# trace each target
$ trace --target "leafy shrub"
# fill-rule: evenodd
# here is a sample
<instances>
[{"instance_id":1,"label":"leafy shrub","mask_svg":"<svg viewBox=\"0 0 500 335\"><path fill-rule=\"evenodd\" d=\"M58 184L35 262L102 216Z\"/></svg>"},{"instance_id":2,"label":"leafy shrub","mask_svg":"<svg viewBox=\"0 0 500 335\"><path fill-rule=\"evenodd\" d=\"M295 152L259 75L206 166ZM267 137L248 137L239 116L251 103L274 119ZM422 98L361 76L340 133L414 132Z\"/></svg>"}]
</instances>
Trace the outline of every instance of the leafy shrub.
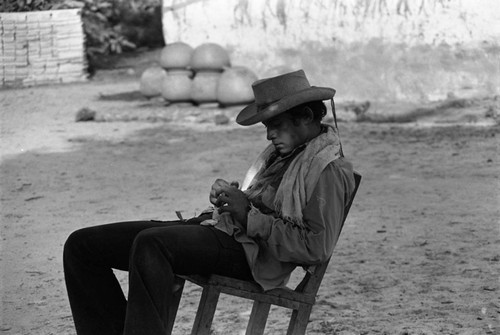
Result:
<instances>
[{"instance_id":1,"label":"leafy shrub","mask_svg":"<svg viewBox=\"0 0 500 335\"><path fill-rule=\"evenodd\" d=\"M90 68L92 68L96 58L101 55L118 54L126 50L133 50L140 46L155 47L164 46L161 24L161 0L2 0L0 7L0 12L16 12L50 10L74 8L81 8L81 12L85 37L85 46Z\"/></svg>"}]
</instances>

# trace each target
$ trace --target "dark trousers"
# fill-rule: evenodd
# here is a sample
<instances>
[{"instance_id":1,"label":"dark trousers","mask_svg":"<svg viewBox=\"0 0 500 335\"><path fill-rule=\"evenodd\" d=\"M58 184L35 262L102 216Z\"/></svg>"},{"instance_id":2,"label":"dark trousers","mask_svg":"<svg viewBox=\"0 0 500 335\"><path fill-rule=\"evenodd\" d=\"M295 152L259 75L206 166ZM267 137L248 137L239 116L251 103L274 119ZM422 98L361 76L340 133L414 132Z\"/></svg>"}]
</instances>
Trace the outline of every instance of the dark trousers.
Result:
<instances>
[{"instance_id":1,"label":"dark trousers","mask_svg":"<svg viewBox=\"0 0 500 335\"><path fill-rule=\"evenodd\" d=\"M213 273L247 280L252 278L242 246L230 236L212 227L199 225L200 218L195 218L186 222L137 221L116 223L80 229L74 232L68 237L64 249L64 270L67 290L76 329L78 335L123 334L159 335L167 334L169 315L169 306L174 288L176 274L186 275L193 274L209 274ZM112 269L129 271L129 287L128 300L124 295Z\"/></svg>"}]
</instances>

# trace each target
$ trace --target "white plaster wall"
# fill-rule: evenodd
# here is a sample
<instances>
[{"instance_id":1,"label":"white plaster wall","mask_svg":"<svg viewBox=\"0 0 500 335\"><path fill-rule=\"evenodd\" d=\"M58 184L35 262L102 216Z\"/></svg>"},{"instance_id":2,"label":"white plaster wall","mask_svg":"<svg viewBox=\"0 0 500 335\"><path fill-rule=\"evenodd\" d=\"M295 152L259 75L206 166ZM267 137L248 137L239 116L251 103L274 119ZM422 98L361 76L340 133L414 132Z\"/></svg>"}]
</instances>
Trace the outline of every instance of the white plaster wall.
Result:
<instances>
[{"instance_id":1,"label":"white plaster wall","mask_svg":"<svg viewBox=\"0 0 500 335\"><path fill-rule=\"evenodd\" d=\"M356 74L339 67L349 66L349 55L361 58L374 56L372 50L373 44L383 52L401 54L399 59L392 54L388 63L380 59L366 61L374 63L365 67L386 67L389 72L400 71L408 59L407 53L418 47L440 48L443 44L468 49L498 46L500 39L500 0L249 0L163 0L163 24L166 43L181 41L188 43L194 47L205 42L216 42L227 48L230 53L233 65L248 65L260 76L264 76L272 66L283 65L292 68L306 68L319 83L345 79L337 77L339 72L351 77ZM442 93L437 87L430 87L431 95L407 92L408 83L388 82L388 91L392 90L385 98L397 99L406 97L422 99L445 96L450 91L456 91L465 85L461 77L456 80L451 76L448 81L451 87L443 87ZM499 63L493 59L495 53L484 57L477 62L486 62L485 67L498 75ZM498 83L492 76L486 79L488 92L499 93ZM397 75L399 82L403 76L407 82L413 80L407 73ZM352 92L352 84L346 95L354 97L359 93ZM442 49L436 57L447 58ZM431 74L437 64L427 67ZM321 58L315 65L311 58ZM426 52L423 56L435 56ZM380 76L388 76L383 70ZM482 80L471 78L477 82Z\"/></svg>"},{"instance_id":2,"label":"white plaster wall","mask_svg":"<svg viewBox=\"0 0 500 335\"><path fill-rule=\"evenodd\" d=\"M230 45L240 45L247 48L259 48L276 46L293 48L305 41L316 41L321 44L328 44L336 40L344 42L355 42L364 41L374 38L381 38L388 42L415 44L419 43L436 44L441 42L454 43L472 42L486 40L492 41L500 38L500 1L496 0L286 0L164 0L164 35L167 42L183 39L196 45L208 40Z\"/></svg>"}]
</instances>

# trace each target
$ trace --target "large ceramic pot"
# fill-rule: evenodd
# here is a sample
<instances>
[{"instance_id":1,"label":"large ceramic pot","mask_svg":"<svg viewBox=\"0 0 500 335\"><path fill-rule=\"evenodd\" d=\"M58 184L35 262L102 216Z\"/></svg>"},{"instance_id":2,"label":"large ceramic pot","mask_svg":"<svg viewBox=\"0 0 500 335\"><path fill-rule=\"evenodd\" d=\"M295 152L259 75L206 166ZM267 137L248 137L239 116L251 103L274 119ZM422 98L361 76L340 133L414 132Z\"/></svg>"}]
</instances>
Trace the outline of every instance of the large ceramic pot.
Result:
<instances>
[{"instance_id":1,"label":"large ceramic pot","mask_svg":"<svg viewBox=\"0 0 500 335\"><path fill-rule=\"evenodd\" d=\"M230 66L230 59L228 54L226 50L221 46L215 43L205 43L195 48L192 54L190 64L191 68L196 71L222 71L224 67Z\"/></svg>"},{"instance_id":2,"label":"large ceramic pot","mask_svg":"<svg viewBox=\"0 0 500 335\"><path fill-rule=\"evenodd\" d=\"M186 102L191 100L192 74L191 70L169 70L162 83L162 97L169 102Z\"/></svg>"},{"instance_id":3,"label":"large ceramic pot","mask_svg":"<svg viewBox=\"0 0 500 335\"><path fill-rule=\"evenodd\" d=\"M158 66L154 66L149 68L148 68L141 74L140 81L140 91L144 96L149 97L153 97L161 95L162 85L164 79L167 75L167 72L162 68Z\"/></svg>"},{"instance_id":4,"label":"large ceramic pot","mask_svg":"<svg viewBox=\"0 0 500 335\"><path fill-rule=\"evenodd\" d=\"M173 42L175 43L168 44L162 49L160 57L160 63L163 68L168 69L183 69L187 68L190 64L192 54L194 49L189 45L183 42Z\"/></svg>"},{"instance_id":5,"label":"large ceramic pot","mask_svg":"<svg viewBox=\"0 0 500 335\"><path fill-rule=\"evenodd\" d=\"M198 71L193 80L191 91L191 98L195 103L200 104L206 103L217 102L217 91L218 81L221 75L221 72L211 71Z\"/></svg>"},{"instance_id":6,"label":"large ceramic pot","mask_svg":"<svg viewBox=\"0 0 500 335\"><path fill-rule=\"evenodd\" d=\"M251 86L258 78L254 72L247 68L242 66L227 68L221 75L218 83L217 92L217 99L220 104L225 106L247 104L254 101L254 94Z\"/></svg>"}]
</instances>

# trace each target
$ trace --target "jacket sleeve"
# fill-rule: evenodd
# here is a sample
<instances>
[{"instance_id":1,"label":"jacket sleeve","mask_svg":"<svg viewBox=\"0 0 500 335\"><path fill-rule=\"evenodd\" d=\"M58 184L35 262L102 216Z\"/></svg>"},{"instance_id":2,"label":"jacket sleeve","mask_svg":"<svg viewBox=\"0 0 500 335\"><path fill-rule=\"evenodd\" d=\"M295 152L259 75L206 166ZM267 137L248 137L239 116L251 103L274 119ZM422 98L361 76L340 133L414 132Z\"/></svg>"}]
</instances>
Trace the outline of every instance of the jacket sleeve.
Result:
<instances>
[{"instance_id":1,"label":"jacket sleeve","mask_svg":"<svg viewBox=\"0 0 500 335\"><path fill-rule=\"evenodd\" d=\"M354 180L352 172L339 166L332 162L325 168L320 177L312 195L303 212L304 228L300 227L275 216L263 214L256 207L250 210L247 223L247 235L258 240L280 261L301 264L316 264L327 260L331 255L339 237L344 213L344 207L352 193L354 186Z\"/></svg>"}]
</instances>

